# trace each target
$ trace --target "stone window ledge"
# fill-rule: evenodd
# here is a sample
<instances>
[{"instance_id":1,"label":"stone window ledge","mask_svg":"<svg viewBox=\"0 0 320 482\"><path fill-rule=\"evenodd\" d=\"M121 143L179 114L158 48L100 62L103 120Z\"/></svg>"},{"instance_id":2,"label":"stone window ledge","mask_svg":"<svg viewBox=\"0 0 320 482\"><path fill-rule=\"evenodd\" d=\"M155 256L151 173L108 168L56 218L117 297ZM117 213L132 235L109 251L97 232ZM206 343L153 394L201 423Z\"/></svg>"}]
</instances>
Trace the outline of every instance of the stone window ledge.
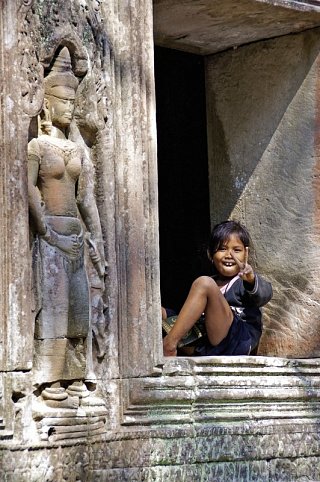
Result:
<instances>
[{"instance_id":1,"label":"stone window ledge","mask_svg":"<svg viewBox=\"0 0 320 482\"><path fill-rule=\"evenodd\" d=\"M124 396L122 426L151 426L193 424L222 423L226 424L243 423L248 424L248 420L259 422L264 424L268 421L283 423L307 420L320 419L320 374L319 370L320 359L294 359L252 356L239 356L235 357L188 357L166 358L160 375L123 380Z\"/></svg>"}]
</instances>

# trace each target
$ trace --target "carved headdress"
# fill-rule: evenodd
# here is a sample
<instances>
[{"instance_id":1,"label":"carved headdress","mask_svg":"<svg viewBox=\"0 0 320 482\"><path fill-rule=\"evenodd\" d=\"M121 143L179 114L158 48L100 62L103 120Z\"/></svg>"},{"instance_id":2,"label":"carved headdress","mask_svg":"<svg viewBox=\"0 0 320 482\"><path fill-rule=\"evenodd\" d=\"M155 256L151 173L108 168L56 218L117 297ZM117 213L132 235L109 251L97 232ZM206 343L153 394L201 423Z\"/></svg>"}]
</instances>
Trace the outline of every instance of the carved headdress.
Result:
<instances>
[{"instance_id":1,"label":"carved headdress","mask_svg":"<svg viewBox=\"0 0 320 482\"><path fill-rule=\"evenodd\" d=\"M63 47L57 56L48 75L44 79L45 90L45 94L50 95L54 95L57 97L61 97L61 87L63 87L66 98L74 98L79 82L75 75L73 74L70 53L67 47Z\"/></svg>"}]
</instances>

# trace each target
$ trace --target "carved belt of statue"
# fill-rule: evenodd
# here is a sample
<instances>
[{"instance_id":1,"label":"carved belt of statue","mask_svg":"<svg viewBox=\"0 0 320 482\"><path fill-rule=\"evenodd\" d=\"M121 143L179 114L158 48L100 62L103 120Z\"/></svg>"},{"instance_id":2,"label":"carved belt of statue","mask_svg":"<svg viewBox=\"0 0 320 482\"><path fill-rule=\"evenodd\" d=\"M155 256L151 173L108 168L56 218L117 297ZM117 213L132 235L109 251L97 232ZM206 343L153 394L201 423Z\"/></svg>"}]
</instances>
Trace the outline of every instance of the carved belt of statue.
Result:
<instances>
[{"instance_id":1,"label":"carved belt of statue","mask_svg":"<svg viewBox=\"0 0 320 482\"><path fill-rule=\"evenodd\" d=\"M41 296L39 313L36 319L35 330L35 338L39 339L62 338L87 338L89 327L89 291L84 262L84 247L83 232L80 221L75 218L49 216L45 218L52 234L47 241L45 236L39 238L39 260L41 281L36 284L41 284ZM77 244L73 252L68 253L57 246L54 239L56 234L64 236Z\"/></svg>"}]
</instances>

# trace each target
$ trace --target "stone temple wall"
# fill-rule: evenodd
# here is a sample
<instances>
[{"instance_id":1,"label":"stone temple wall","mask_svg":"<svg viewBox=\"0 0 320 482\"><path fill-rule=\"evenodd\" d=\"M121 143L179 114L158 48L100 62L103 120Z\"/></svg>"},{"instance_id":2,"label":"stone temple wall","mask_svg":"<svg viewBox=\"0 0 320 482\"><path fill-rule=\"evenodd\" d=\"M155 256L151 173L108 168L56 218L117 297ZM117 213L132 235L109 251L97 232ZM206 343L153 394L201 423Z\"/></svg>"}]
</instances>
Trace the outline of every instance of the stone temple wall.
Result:
<instances>
[{"instance_id":1,"label":"stone temple wall","mask_svg":"<svg viewBox=\"0 0 320 482\"><path fill-rule=\"evenodd\" d=\"M235 357L163 359L161 347L157 199L155 103L153 69L152 4L149 0L116 1L76 0L2 0L0 12L0 71L1 75L0 196L0 480L16 482L31 481L118 481L215 480L286 481L319 480L319 408L320 386L318 358ZM314 63L317 43L317 31L291 40L301 54L300 85L308 85L306 101L316 107ZM300 115L301 127L315 130L311 119ZM299 136L285 123L291 146ZM267 273L266 262L261 256L263 269ZM310 56L304 56L308 44Z\"/></svg>"},{"instance_id":2,"label":"stone temple wall","mask_svg":"<svg viewBox=\"0 0 320 482\"><path fill-rule=\"evenodd\" d=\"M244 221L250 230L255 246L258 270L264 272L272 282L274 290L273 300L265 309L265 332L260 344L260 353L277 356L304 357L319 356L319 342L320 324L318 304L319 290L318 168L319 66L320 40L318 28L303 33L260 42L232 51L207 58L208 116L211 197L211 210L213 222L230 216Z\"/></svg>"}]
</instances>

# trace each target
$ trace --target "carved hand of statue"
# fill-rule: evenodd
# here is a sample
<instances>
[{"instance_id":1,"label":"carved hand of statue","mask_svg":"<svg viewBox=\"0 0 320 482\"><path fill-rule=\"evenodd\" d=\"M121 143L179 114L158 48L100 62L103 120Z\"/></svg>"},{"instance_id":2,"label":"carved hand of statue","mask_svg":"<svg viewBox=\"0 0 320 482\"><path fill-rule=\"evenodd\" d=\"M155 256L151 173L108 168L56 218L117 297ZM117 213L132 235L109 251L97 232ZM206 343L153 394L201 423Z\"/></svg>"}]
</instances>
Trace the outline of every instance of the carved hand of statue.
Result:
<instances>
[{"instance_id":1,"label":"carved hand of statue","mask_svg":"<svg viewBox=\"0 0 320 482\"><path fill-rule=\"evenodd\" d=\"M68 254L72 256L77 256L84 243L83 234L76 235L76 234L70 236L66 236L59 234L50 228L48 226L46 233L42 236L45 241L52 245L57 247Z\"/></svg>"},{"instance_id":2,"label":"carved hand of statue","mask_svg":"<svg viewBox=\"0 0 320 482\"><path fill-rule=\"evenodd\" d=\"M87 233L86 237L86 241L88 245L90 258L96 269L101 280L103 281L106 273L107 264L105 260L103 249L103 244L101 241L99 248L101 249L98 249L97 243L96 243L91 239L90 234L91 233Z\"/></svg>"},{"instance_id":3,"label":"carved hand of statue","mask_svg":"<svg viewBox=\"0 0 320 482\"><path fill-rule=\"evenodd\" d=\"M49 135L51 134L52 126L51 116L49 110L45 104L42 109L42 111L39 117L39 135L44 134Z\"/></svg>"}]
</instances>

